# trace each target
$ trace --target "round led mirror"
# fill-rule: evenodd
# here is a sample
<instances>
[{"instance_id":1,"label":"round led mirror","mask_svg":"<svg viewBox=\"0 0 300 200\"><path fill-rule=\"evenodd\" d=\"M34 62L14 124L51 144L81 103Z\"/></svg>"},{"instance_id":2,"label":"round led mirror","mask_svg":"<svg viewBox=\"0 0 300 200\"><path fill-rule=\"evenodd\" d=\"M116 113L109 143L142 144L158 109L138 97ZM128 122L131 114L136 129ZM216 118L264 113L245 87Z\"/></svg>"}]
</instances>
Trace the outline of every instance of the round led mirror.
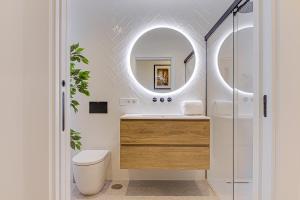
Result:
<instances>
[{"instance_id":1,"label":"round led mirror","mask_svg":"<svg viewBox=\"0 0 300 200\"><path fill-rule=\"evenodd\" d=\"M131 71L136 80L145 88L153 92L160 93L170 93L182 87L190 80L195 68L195 58L193 46L187 38L181 33L175 30L168 28L156 28L145 33L137 40L132 49L130 59Z\"/></svg>"},{"instance_id":2,"label":"round led mirror","mask_svg":"<svg viewBox=\"0 0 300 200\"><path fill-rule=\"evenodd\" d=\"M238 30L235 34L235 57L236 55L235 62L234 66L233 47L233 33L230 34L224 41L221 46L218 56L218 68L221 75L225 82L232 88L233 86L233 81L234 79L233 74L234 72L236 76L235 83L235 88L243 92L249 93L253 93L253 68L254 70L253 63L253 27L249 27ZM233 72L233 66L235 71Z\"/></svg>"}]
</instances>

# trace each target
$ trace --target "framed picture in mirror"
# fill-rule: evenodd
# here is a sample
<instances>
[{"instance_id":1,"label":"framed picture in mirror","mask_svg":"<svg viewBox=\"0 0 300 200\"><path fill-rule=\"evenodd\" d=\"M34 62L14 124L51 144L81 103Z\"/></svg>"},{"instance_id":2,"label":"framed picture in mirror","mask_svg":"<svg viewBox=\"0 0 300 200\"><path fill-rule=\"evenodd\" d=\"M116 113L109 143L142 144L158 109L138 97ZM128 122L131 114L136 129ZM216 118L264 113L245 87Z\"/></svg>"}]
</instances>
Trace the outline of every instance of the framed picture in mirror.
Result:
<instances>
[{"instance_id":1,"label":"framed picture in mirror","mask_svg":"<svg viewBox=\"0 0 300 200\"><path fill-rule=\"evenodd\" d=\"M171 89L171 65L154 65L154 89Z\"/></svg>"}]
</instances>

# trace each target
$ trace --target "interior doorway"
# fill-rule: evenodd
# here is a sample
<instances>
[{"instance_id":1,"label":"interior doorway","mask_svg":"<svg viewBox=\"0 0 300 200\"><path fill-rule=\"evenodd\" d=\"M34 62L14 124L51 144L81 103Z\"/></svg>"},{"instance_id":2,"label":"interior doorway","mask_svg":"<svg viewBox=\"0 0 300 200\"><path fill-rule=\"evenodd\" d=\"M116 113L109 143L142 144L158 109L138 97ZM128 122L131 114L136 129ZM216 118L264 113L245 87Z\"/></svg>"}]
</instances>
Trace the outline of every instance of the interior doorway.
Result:
<instances>
[{"instance_id":1,"label":"interior doorway","mask_svg":"<svg viewBox=\"0 0 300 200\"><path fill-rule=\"evenodd\" d=\"M57 147L59 149L57 153L58 159L57 172L56 174L60 177L58 189L59 187L59 195L61 199L71 199L71 183L73 182L73 178L71 172L71 162L69 162L71 159L71 152L69 148L70 140L68 136L68 131L70 128L70 111L69 104L70 106L69 85L69 46L70 46L68 34L70 30L69 25L70 2L66 0L60 2L60 11L61 9L60 17L58 17L57 22L59 25L59 29L60 41L58 42L59 46L60 61L59 59L60 66L68 66L66 67L60 67L60 84L61 82L60 91L60 98L61 104L60 111L60 136L58 136L57 141L58 142ZM253 167L260 167L260 158L256 157L254 160ZM258 96L252 100L258 105L261 103L260 96ZM258 110L254 111L254 115L256 115L258 121L260 114L259 106L256 106ZM259 177L255 178L256 183L254 184L259 185ZM253 152L253 155L258 156L260 152ZM255 126L258 126L260 122L256 121L258 122L254 122ZM259 90L259 84L255 88ZM260 151L257 149L253 149L253 151ZM242 180L238 180L238 182L245 182ZM253 175L258 176L259 172ZM258 130L259 128L255 127L254 129ZM232 182L233 184L236 180L234 179ZM255 146L259 146L259 144L255 144ZM240 82L237 79L236 82ZM228 182L230 185L230 179ZM235 22L237 27L237 22ZM258 66L256 70L258 71ZM255 136L256 138L259 136Z\"/></svg>"}]
</instances>

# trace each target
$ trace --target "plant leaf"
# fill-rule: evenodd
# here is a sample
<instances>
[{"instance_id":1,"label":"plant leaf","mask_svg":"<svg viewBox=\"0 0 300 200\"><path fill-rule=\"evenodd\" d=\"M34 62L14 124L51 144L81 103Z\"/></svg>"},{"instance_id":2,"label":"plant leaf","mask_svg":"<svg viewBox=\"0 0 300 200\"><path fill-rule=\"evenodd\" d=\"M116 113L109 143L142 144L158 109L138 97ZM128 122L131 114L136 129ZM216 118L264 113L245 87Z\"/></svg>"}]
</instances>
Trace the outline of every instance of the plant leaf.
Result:
<instances>
[{"instance_id":1,"label":"plant leaf","mask_svg":"<svg viewBox=\"0 0 300 200\"><path fill-rule=\"evenodd\" d=\"M74 43L76 44L71 45L70 51L72 52L78 48L79 47L79 43Z\"/></svg>"},{"instance_id":2,"label":"plant leaf","mask_svg":"<svg viewBox=\"0 0 300 200\"><path fill-rule=\"evenodd\" d=\"M82 59L83 63L88 64L89 64L89 60L87 58L83 57Z\"/></svg>"},{"instance_id":3,"label":"plant leaf","mask_svg":"<svg viewBox=\"0 0 300 200\"><path fill-rule=\"evenodd\" d=\"M72 100L72 102L71 103L76 106L80 105L78 104L80 103L76 100Z\"/></svg>"},{"instance_id":4,"label":"plant leaf","mask_svg":"<svg viewBox=\"0 0 300 200\"><path fill-rule=\"evenodd\" d=\"M77 53L77 54L85 50L83 49L85 48L80 48L80 47L76 49L75 53Z\"/></svg>"}]
</instances>

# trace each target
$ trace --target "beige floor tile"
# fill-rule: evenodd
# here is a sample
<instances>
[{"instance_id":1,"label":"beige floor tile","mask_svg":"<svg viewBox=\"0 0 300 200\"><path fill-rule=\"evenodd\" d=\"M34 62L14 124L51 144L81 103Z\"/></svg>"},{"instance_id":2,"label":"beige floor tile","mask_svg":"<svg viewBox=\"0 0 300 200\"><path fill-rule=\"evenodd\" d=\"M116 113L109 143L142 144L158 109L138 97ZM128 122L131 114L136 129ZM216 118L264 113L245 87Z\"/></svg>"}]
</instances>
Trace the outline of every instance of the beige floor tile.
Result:
<instances>
[{"instance_id":1,"label":"beige floor tile","mask_svg":"<svg viewBox=\"0 0 300 200\"><path fill-rule=\"evenodd\" d=\"M107 182L104 187L102 191L96 195L92 196L84 196L80 194L76 187L74 189L72 193L72 200L219 200L219 199L215 194L211 188L206 181L196 181L197 185L201 191L206 191L204 196L182 196L184 195L178 196L126 196L128 185L128 181L115 181L111 182ZM117 190L113 189L110 187L114 184L122 184L124 188ZM142 193L144 191L141 191L141 195Z\"/></svg>"}]
</instances>

